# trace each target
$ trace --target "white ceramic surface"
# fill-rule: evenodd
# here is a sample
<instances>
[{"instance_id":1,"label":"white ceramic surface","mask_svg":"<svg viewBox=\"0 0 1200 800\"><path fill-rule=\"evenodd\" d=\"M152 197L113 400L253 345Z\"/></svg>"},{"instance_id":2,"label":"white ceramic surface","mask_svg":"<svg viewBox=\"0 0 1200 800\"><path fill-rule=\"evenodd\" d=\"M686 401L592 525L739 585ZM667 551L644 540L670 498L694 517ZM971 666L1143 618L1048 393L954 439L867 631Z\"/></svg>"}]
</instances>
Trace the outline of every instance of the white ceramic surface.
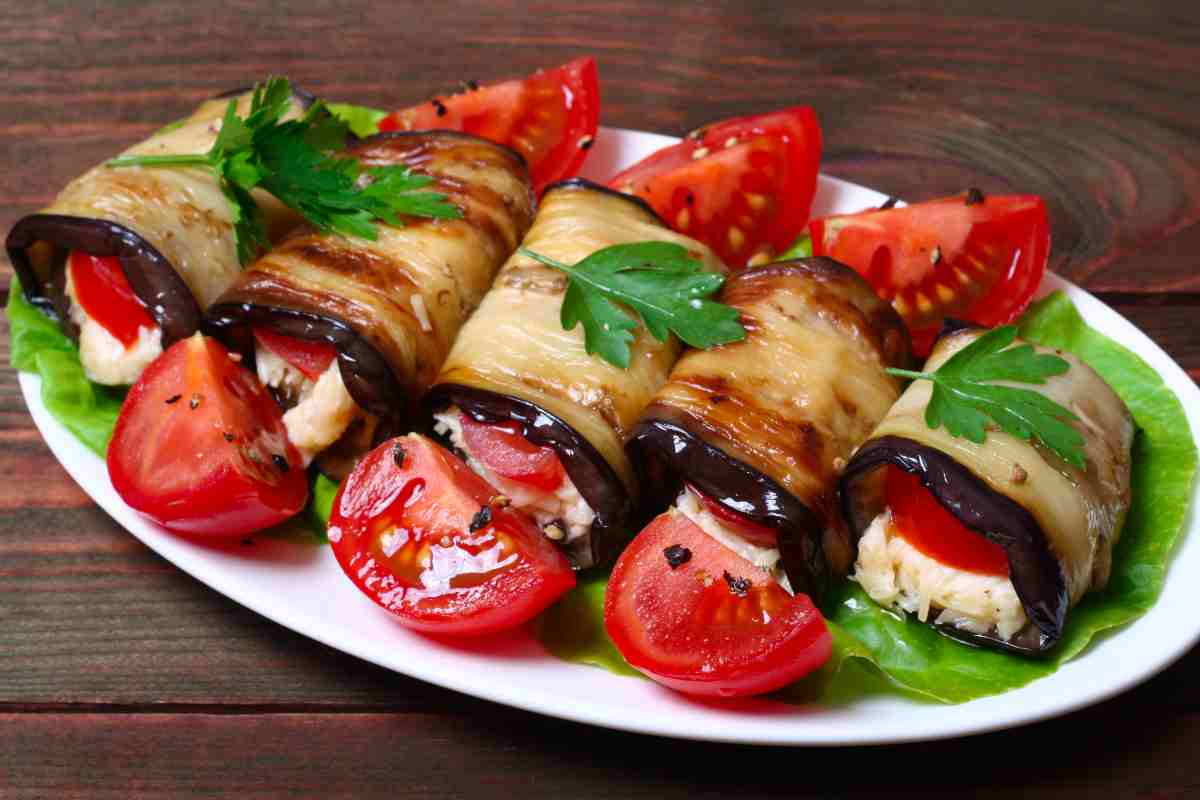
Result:
<instances>
[{"instance_id":1,"label":"white ceramic surface","mask_svg":"<svg viewBox=\"0 0 1200 800\"><path fill-rule=\"evenodd\" d=\"M38 377L21 373L19 382L32 416L52 451L83 489L133 535L181 569L239 603L299 633L396 672L493 701L567 719L638 732L705 740L804 745L865 744L937 739L1006 728L1059 715L1108 698L1144 680L1173 662L1200 638L1200 579L1200 554L1195 489L1183 539L1172 563L1161 599L1147 615L1099 641L1053 675L1010 693L953 706L918 703L894 696L871 696L839 707L797 706L756 699L722 705L691 700L649 682L551 658L528 633L461 644L433 641L407 631L364 596L343 575L328 548L262 539L253 547L212 548L177 538L129 509L113 491L103 463L51 418L41 403ZM1049 274L1040 292L1064 289L1090 324L1135 351L1159 372L1184 403L1193 433L1200 430L1200 389L1152 340L1084 290ZM601 180L673 140L666 136L603 128L584 174ZM813 213L850 212L877 205L886 198L878 192L822 176Z\"/></svg>"}]
</instances>

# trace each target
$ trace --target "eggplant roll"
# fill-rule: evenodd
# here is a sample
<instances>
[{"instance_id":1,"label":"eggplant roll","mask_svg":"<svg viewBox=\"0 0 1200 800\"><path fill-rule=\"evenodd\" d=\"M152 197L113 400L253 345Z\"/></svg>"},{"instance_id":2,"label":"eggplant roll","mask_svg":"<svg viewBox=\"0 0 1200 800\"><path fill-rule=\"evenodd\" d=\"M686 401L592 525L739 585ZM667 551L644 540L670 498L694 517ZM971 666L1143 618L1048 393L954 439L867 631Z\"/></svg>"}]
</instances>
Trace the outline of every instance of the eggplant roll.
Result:
<instances>
[{"instance_id":1,"label":"eggplant roll","mask_svg":"<svg viewBox=\"0 0 1200 800\"><path fill-rule=\"evenodd\" d=\"M567 284L566 275L517 253L505 264L478 311L464 327L426 402L437 431L518 507L532 514L550 537L560 542L577 568L610 562L623 546L638 487L623 444L639 413L665 380L682 347L673 336L660 343L643 328L636 330L628 369L622 369L586 352L582 327L564 331L559 315ZM545 192L536 218L522 247L572 265L606 246L651 240L678 243L702 261L707 269L724 272L724 266L705 246L672 231L641 200L577 179L552 185ZM474 422L515 424L517 433L533 444L554 449L567 475L557 489L538 488L494 474L479 462L463 438L462 420L468 415Z\"/></svg>"},{"instance_id":2,"label":"eggplant roll","mask_svg":"<svg viewBox=\"0 0 1200 800\"><path fill-rule=\"evenodd\" d=\"M368 167L402 165L434 179L428 190L442 193L463 212L461 219L406 218L402 227L377 223L378 239L369 241L298 227L244 272L208 311L204 327L251 363L288 409L284 418L292 441L308 461L320 454L318 465L335 479L344 476L361 454L383 437L396 433L435 378L462 325L483 299L500 265L515 249L532 222L534 199L524 159L506 147L460 133L435 131L382 134L358 142L344 153ZM290 338L334 346L337 359L315 379L304 375L267 348L256 346L255 328Z\"/></svg>"},{"instance_id":3,"label":"eggplant roll","mask_svg":"<svg viewBox=\"0 0 1200 800\"><path fill-rule=\"evenodd\" d=\"M707 350L687 350L642 416L626 446L644 484L655 488L658 509L673 502L701 527L761 567L783 574L788 588L818 600L834 581L847 575L853 552L837 499L837 478L854 448L865 440L900 395L900 383L884 370L910 362L910 342L901 319L854 270L828 258L809 258L769 265L738 274L725 283L719 301L738 310L747 333L745 340ZM766 531L751 543L728 520L744 520ZM697 500L696 493L719 505L716 515Z\"/></svg>"},{"instance_id":4,"label":"eggplant roll","mask_svg":"<svg viewBox=\"0 0 1200 800\"><path fill-rule=\"evenodd\" d=\"M1134 424L1124 403L1096 372L1071 354L1054 351L1071 365L1067 372L1040 385L1026 386L1072 411L1079 419L1072 424L1084 438L1085 469L1074 468L1041 445L991 428L982 444L951 436L944 428L930 429L923 418L933 390L927 381L914 381L850 462L841 481L843 504L857 548L855 579L879 604L912 613L956 638L1025 654L1046 652L1060 639L1067 611L1088 591L1106 586L1113 552L1130 502L1130 463ZM888 483L904 473L915 477L946 511L969 529L959 535L980 534L998 547L999 570L969 569L934 558L911 543L901 535L888 502ZM942 336L924 368L931 372L982 333L970 327ZM939 531L921 531L918 541L939 537Z\"/></svg>"},{"instance_id":5,"label":"eggplant roll","mask_svg":"<svg viewBox=\"0 0 1200 800\"><path fill-rule=\"evenodd\" d=\"M132 384L146 364L172 343L196 332L204 310L230 285L240 270L232 209L211 171L191 168L110 167L100 164L71 182L47 209L19 220L7 236L6 249L28 298L43 311L59 319L66 333L79 342L81 359L90 379L107 384ZM66 263L70 251L117 258L126 279L157 325L155 329L144 328L136 345L126 348L73 301L74 292ZM194 113L125 151L121 155L203 154L213 145L228 101L237 98L242 115L248 112L251 92L241 89L204 102ZM270 229L278 230L292 219L291 212L263 193L255 193ZM298 115L313 102L312 96L296 91L291 116Z\"/></svg>"}]
</instances>

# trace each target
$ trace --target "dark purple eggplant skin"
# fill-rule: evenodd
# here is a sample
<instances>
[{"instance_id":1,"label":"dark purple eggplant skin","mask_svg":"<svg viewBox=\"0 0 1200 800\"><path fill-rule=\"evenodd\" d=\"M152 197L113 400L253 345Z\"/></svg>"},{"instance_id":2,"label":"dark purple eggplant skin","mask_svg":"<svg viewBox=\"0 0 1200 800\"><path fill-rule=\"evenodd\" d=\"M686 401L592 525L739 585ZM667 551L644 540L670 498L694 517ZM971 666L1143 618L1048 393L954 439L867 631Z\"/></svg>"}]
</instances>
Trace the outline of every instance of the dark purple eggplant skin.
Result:
<instances>
[{"instance_id":1,"label":"dark purple eggplant skin","mask_svg":"<svg viewBox=\"0 0 1200 800\"><path fill-rule=\"evenodd\" d=\"M594 566L601 567L611 564L631 538L634 503L620 478L595 447L561 418L526 400L459 384L439 384L428 393L423 402L422 418L429 421L435 413L454 406L478 421L487 423L514 422L519 426L521 435L534 444L553 448L570 478L596 515L591 531L590 542Z\"/></svg>"},{"instance_id":2,"label":"dark purple eggplant skin","mask_svg":"<svg viewBox=\"0 0 1200 800\"><path fill-rule=\"evenodd\" d=\"M194 333L199 328L201 311L190 290L168 260L137 233L122 225L99 219L51 214L33 214L23 218L14 225L6 240L6 250L28 300L45 313L63 322L65 303L58 281L43 283L29 260L28 248L40 241L52 242L59 251L79 250L97 256L117 256L134 293L145 302L149 311L162 330L164 348Z\"/></svg>"},{"instance_id":3,"label":"dark purple eggplant skin","mask_svg":"<svg viewBox=\"0 0 1200 800\"><path fill-rule=\"evenodd\" d=\"M642 211L652 216L654 220L666 228L670 229L670 227L653 208L649 203L639 196L628 194L612 188L581 177L574 177L552 183L545 187L542 194L543 197L550 192L558 189L569 188L583 188L617 197L633 204Z\"/></svg>"},{"instance_id":4,"label":"dark purple eggplant skin","mask_svg":"<svg viewBox=\"0 0 1200 800\"><path fill-rule=\"evenodd\" d=\"M645 499L647 508L661 508L672 505L686 482L752 522L776 529L783 566L794 592L806 594L818 604L832 586L833 578L822 548L823 528L817 516L803 503L768 476L704 441L703 432L692 429L692 421L682 414L668 416L665 410L658 418L641 422L635 427L625 447L646 493Z\"/></svg>"},{"instance_id":5,"label":"dark purple eggplant skin","mask_svg":"<svg viewBox=\"0 0 1200 800\"><path fill-rule=\"evenodd\" d=\"M1069 604L1065 578L1051 550L1046 535L1030 512L1007 496L997 492L947 454L902 436L886 436L868 441L853 456L842 475L840 486L843 509L855 545L882 507L883 499L866 491L863 481L876 470L891 465L917 476L939 502L964 525L1003 547L1008 557L1011 579L1030 623L1008 642L990 634L975 634L940 625L937 630L956 639L1029 656L1043 655L1060 641Z\"/></svg>"}]
</instances>

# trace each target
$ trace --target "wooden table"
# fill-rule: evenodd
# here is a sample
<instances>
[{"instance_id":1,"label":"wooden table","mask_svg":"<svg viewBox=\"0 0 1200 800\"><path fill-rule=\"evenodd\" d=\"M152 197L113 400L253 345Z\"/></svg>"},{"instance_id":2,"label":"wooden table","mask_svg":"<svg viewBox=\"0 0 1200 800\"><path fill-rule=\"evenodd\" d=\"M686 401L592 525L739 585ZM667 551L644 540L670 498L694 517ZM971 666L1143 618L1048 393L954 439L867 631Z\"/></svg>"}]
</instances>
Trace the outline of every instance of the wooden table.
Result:
<instances>
[{"instance_id":1,"label":"wooden table","mask_svg":"<svg viewBox=\"0 0 1200 800\"><path fill-rule=\"evenodd\" d=\"M1200 11L1194 0L1105 4L1033 0L1011 3L826 2L804 9L748 0L715 3L391 2L32 4L5 0L0 3L0 126L5 144L0 186L0 229L47 202L68 179L219 90L283 72L325 97L396 107L419 101L467 79L515 75L591 52L600 60L606 124L680 133L710 120L804 102L817 108L825 133L824 171L913 200L954 193L968 186L1041 194L1049 203L1054 225L1053 269L1090 289L1145 330L1192 374L1200 378ZM1194 652L1151 682L1096 708L1027 729L937 745L831 751L758 749L657 740L560 722L465 697L369 666L274 625L199 584L138 543L88 500L46 449L27 414L11 370L3 370L0 388L0 797L261 796L304 792L324 796L664 797L845 794L967 792L989 797L1110 794L1173 799L1200 792L1200 653Z\"/></svg>"}]
</instances>

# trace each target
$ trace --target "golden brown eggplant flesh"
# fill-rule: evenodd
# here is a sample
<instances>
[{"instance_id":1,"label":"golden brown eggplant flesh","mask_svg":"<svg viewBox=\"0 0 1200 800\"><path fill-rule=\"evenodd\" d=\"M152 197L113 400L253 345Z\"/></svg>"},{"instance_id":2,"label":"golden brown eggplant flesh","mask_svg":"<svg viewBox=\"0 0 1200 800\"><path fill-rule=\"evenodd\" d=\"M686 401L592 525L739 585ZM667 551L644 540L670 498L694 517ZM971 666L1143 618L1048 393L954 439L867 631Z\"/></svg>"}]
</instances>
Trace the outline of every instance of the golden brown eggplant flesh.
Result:
<instances>
[{"instance_id":1,"label":"golden brown eggplant flesh","mask_svg":"<svg viewBox=\"0 0 1200 800\"><path fill-rule=\"evenodd\" d=\"M658 508L670 504L686 482L752 522L776 529L783 569L793 590L818 599L850 569L852 550L836 497L839 470L899 396L899 383L884 370L910 361L909 338L898 315L854 271L828 258L809 258L765 266L733 276L724 286L719 300L739 310L747 339L707 350L688 350L676 364L667 382L644 413L627 446L644 485L656 488L651 503Z\"/></svg>"},{"instance_id":2,"label":"golden brown eggplant flesh","mask_svg":"<svg viewBox=\"0 0 1200 800\"><path fill-rule=\"evenodd\" d=\"M891 465L918 476L937 501L962 523L1003 548L1008 558L1009 578L1026 621L1016 632L1003 636L997 624L984 631L930 617L940 631L961 640L1027 655L1044 654L1060 641L1068 612L1088 591L1105 587L1114 548L1130 503L1130 462L1134 425L1122 400L1092 369L1070 353L1053 351L1071 365L1065 374L1052 377L1043 385L1023 385L1061 404L1079 417L1072 425L1083 436L1086 464L1083 470L1067 463L1036 441L1025 441L996 429L989 430L982 445L952 436L943 428L930 429L923 418L932 391L928 381L914 381L848 465L841 481L842 502L855 544L886 509L883 468ZM981 334L979 329L967 328L942 335L924 369L931 372ZM938 618L948 609L938 606Z\"/></svg>"},{"instance_id":3,"label":"golden brown eggplant flesh","mask_svg":"<svg viewBox=\"0 0 1200 800\"><path fill-rule=\"evenodd\" d=\"M529 441L554 448L569 478L596 518L579 537L568 536L564 547L578 568L611 562L625 544L637 494L637 483L623 445L644 406L664 381L681 348L674 336L660 343L643 328L635 332L629 368L624 370L586 352L582 327L563 331L559 314L567 283L566 275L518 253L507 261L480 307L461 332L425 404L429 418L453 409L485 422L516 422ZM647 205L637 199L577 178L547 187L533 225L522 244L527 249L571 265L610 245L652 240L678 243L700 259L707 269L724 272L726 267L703 245L670 230Z\"/></svg>"},{"instance_id":4,"label":"golden brown eggplant flesh","mask_svg":"<svg viewBox=\"0 0 1200 800\"><path fill-rule=\"evenodd\" d=\"M480 303L501 264L517 246L532 221L534 200L524 159L506 147L455 131L385 133L357 142L344 153L368 167L405 166L434 180L426 189L443 194L463 213L461 219L406 218L401 226L377 223L377 239L373 241L324 233L300 225L246 270L209 310L204 328L255 365L254 327L264 327L291 338L329 343L335 347L341 380L355 403L379 424L369 437L359 428L353 442L340 442L340 454L320 464L336 477L376 441L399 432L434 379L462 325Z\"/></svg>"},{"instance_id":5,"label":"golden brown eggplant flesh","mask_svg":"<svg viewBox=\"0 0 1200 800\"><path fill-rule=\"evenodd\" d=\"M46 313L58 318L69 336L78 338L78 329L70 320L64 264L68 251L77 250L97 256L116 256L133 290L161 328L163 348L197 331L203 310L231 283L240 270L231 210L215 176L206 170L144 167L115 168L99 165L70 183L47 209L20 219L7 236L6 249L28 299ZM238 89L204 102L191 116L125 151L122 155L194 154L206 152L215 140L229 98L238 97L244 114L249 104L250 89ZM277 230L292 218L291 212L257 192L269 228ZM293 87L293 116L310 106L315 98Z\"/></svg>"}]
</instances>

